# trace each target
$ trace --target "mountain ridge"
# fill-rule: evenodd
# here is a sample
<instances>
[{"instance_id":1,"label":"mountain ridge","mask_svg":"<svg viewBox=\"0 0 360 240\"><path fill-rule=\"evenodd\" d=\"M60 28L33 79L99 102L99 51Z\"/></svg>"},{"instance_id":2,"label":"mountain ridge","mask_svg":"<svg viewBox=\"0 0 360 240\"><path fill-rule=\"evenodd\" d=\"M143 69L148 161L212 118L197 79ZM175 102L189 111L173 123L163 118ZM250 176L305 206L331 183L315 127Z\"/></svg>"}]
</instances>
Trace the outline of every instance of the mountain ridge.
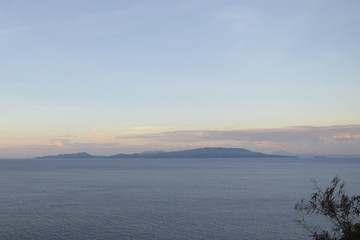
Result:
<instances>
[{"instance_id":1,"label":"mountain ridge","mask_svg":"<svg viewBox=\"0 0 360 240\"><path fill-rule=\"evenodd\" d=\"M174 151L166 152L161 151L126 154L122 153L108 156L97 156L91 155L85 152L73 153L39 157L37 158L60 158L58 159L67 158L276 158L296 158L296 156L279 155L271 154L267 154L259 152L254 152L247 149L239 148L213 148L207 147L205 148L199 148L187 150Z\"/></svg>"},{"instance_id":2,"label":"mountain ridge","mask_svg":"<svg viewBox=\"0 0 360 240\"><path fill-rule=\"evenodd\" d=\"M37 157L35 158L60 158L58 159L65 158L95 158L97 157L89 154L90 153L84 152L80 152L76 153L70 153L64 154L52 155Z\"/></svg>"}]
</instances>

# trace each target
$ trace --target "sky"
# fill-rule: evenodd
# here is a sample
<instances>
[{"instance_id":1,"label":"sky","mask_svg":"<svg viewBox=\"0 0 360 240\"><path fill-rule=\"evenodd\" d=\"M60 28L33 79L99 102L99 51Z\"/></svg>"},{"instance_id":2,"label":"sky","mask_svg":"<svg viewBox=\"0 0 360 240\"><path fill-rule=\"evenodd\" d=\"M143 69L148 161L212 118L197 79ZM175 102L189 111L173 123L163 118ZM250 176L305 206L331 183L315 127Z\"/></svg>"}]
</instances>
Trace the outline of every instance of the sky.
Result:
<instances>
[{"instance_id":1,"label":"sky","mask_svg":"<svg viewBox=\"0 0 360 240\"><path fill-rule=\"evenodd\" d=\"M266 152L286 151L298 154L360 154L360 14L360 0L307 0L299 1L277 0L184 0L180 1L64 0L1 0L0 5L0 158L14 158L83 151L100 155L158 150L176 150L200 147L237 147Z\"/></svg>"}]
</instances>

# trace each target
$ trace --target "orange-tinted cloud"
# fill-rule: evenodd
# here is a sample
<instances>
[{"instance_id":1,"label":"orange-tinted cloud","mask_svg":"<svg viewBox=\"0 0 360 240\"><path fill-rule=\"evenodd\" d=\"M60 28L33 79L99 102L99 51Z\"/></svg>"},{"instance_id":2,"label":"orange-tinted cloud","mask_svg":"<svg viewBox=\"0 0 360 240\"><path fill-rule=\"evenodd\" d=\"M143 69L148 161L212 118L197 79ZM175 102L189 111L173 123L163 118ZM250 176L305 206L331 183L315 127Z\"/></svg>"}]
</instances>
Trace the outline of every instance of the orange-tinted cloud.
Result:
<instances>
[{"instance_id":1,"label":"orange-tinted cloud","mask_svg":"<svg viewBox=\"0 0 360 240\"><path fill-rule=\"evenodd\" d=\"M145 141L150 144L155 143L159 145L177 147L187 145L190 143L197 146L216 146L239 147L244 147L260 151L273 151L282 150L291 151L296 153L313 152L322 153L330 151L333 153L342 153L355 154L360 153L358 146L360 138L360 125L343 125L341 126L327 126L321 127L303 126L280 128L256 129L228 130L213 130L191 131L176 131L120 137L117 139L137 141ZM340 144L346 140L346 145Z\"/></svg>"},{"instance_id":2,"label":"orange-tinted cloud","mask_svg":"<svg viewBox=\"0 0 360 240\"><path fill-rule=\"evenodd\" d=\"M280 128L258 129L226 130L205 130L183 131L175 131L136 135L132 135L123 137L109 138L83 138L68 136L49 140L49 143L41 145L27 145L3 146L0 150L0 158L9 156L20 157L28 157L57 154L62 153L87 152L95 155L109 155L119 153L130 153L154 150L163 150L168 151L204 147L235 147L246 148L250 150L271 153L281 150L296 154L308 154L312 153L323 154L360 154L360 125L344 125L340 126L335 126L315 127L307 126Z\"/></svg>"}]
</instances>

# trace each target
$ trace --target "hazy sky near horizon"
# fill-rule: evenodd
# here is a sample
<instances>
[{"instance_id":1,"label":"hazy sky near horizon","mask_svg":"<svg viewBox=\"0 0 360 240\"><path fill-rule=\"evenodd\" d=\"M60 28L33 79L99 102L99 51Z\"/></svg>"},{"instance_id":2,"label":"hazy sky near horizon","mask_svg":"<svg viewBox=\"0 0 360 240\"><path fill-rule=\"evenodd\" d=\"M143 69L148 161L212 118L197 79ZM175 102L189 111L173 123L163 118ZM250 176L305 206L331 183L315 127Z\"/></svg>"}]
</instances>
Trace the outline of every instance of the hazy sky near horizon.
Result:
<instances>
[{"instance_id":1,"label":"hazy sky near horizon","mask_svg":"<svg viewBox=\"0 0 360 240\"><path fill-rule=\"evenodd\" d=\"M360 154L360 93L360 1L307 0L301 1L275 0L233 0L133 1L37 0L31 1L5 0L0 3L0 157L18 157L83 150L92 153L130 152L157 149L180 149L195 146L231 146L268 151L284 150L296 152ZM294 133L294 127L301 132L316 131L302 138L303 148L279 132ZM199 142L196 133L213 135L216 131L217 138L206 138ZM247 131L263 133L249 138ZM332 129L327 132L314 130L319 129ZM295 144L285 145L287 139ZM334 128L340 130L330 136ZM183 134L188 136L184 143ZM156 140L147 136L157 136Z\"/></svg>"}]
</instances>

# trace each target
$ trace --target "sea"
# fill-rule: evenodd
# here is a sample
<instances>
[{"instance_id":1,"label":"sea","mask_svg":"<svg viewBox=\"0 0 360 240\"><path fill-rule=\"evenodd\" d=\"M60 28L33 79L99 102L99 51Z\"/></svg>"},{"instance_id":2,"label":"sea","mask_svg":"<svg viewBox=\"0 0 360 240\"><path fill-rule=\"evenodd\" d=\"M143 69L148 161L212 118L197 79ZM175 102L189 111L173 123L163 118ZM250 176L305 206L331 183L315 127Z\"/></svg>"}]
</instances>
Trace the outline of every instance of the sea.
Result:
<instances>
[{"instance_id":1,"label":"sea","mask_svg":"<svg viewBox=\"0 0 360 240\"><path fill-rule=\"evenodd\" d=\"M189 240L237 240L241 239L262 240L302 240L311 239L308 232L294 220L304 218L310 224L327 223L321 216L307 216L295 211L293 206L303 198L308 198L314 189L314 180L321 187L325 188L336 175L345 183L345 191L350 195L360 195L360 159L303 158L223 159L100 159L0 159L0 239L64 239L68 240L79 239L163 240L168 239Z\"/></svg>"}]
</instances>

